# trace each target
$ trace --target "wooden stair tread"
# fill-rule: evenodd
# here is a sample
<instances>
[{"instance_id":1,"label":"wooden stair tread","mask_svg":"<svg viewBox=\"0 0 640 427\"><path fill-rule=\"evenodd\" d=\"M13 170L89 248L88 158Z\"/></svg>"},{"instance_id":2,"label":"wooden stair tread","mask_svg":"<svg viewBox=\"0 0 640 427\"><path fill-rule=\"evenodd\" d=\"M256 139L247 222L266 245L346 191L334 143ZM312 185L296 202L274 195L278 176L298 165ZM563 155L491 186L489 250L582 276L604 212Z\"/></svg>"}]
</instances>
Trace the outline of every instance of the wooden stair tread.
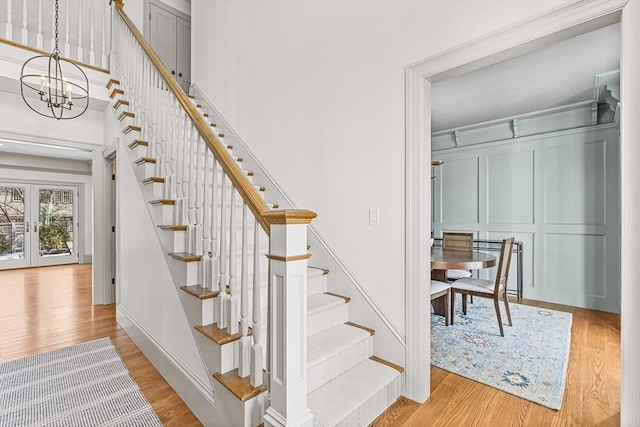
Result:
<instances>
[{"instance_id":1,"label":"wooden stair tread","mask_svg":"<svg viewBox=\"0 0 640 427\"><path fill-rule=\"evenodd\" d=\"M337 294L329 292L325 292L324 294L328 295L333 296L344 299L345 301L345 303L349 303L351 299L350 297Z\"/></svg>"},{"instance_id":2,"label":"wooden stair tread","mask_svg":"<svg viewBox=\"0 0 640 427\"><path fill-rule=\"evenodd\" d=\"M141 132L141 127L136 125L127 125L122 131L122 133L127 134L133 131Z\"/></svg>"},{"instance_id":3,"label":"wooden stair tread","mask_svg":"<svg viewBox=\"0 0 640 427\"><path fill-rule=\"evenodd\" d=\"M370 333L370 335L374 335L375 334L375 330L349 321L350 322L345 322L345 324L350 326L365 330L366 331Z\"/></svg>"},{"instance_id":4,"label":"wooden stair tread","mask_svg":"<svg viewBox=\"0 0 640 427\"><path fill-rule=\"evenodd\" d=\"M180 286L180 289L202 300L218 297L219 291L205 288L200 285L192 285L188 286Z\"/></svg>"},{"instance_id":5,"label":"wooden stair tread","mask_svg":"<svg viewBox=\"0 0 640 427\"><path fill-rule=\"evenodd\" d=\"M117 110L121 105L129 106L130 104L130 102L126 100L119 99L114 103L113 108Z\"/></svg>"},{"instance_id":6,"label":"wooden stair tread","mask_svg":"<svg viewBox=\"0 0 640 427\"><path fill-rule=\"evenodd\" d=\"M136 139L128 145L128 148L132 149L138 146L144 146L148 147L148 141L140 140Z\"/></svg>"},{"instance_id":7,"label":"wooden stair tread","mask_svg":"<svg viewBox=\"0 0 640 427\"><path fill-rule=\"evenodd\" d=\"M191 254L189 253L184 252L181 252L177 253L169 253L168 255L174 259L186 262L193 262L200 261L202 257L202 255Z\"/></svg>"},{"instance_id":8,"label":"wooden stair tread","mask_svg":"<svg viewBox=\"0 0 640 427\"><path fill-rule=\"evenodd\" d=\"M122 120L126 117L134 118L135 116L136 115L132 112L128 111L124 111L119 115L118 120Z\"/></svg>"},{"instance_id":9,"label":"wooden stair tread","mask_svg":"<svg viewBox=\"0 0 640 427\"><path fill-rule=\"evenodd\" d=\"M158 225L158 228L165 231L186 231L188 227L187 225Z\"/></svg>"},{"instance_id":10,"label":"wooden stair tread","mask_svg":"<svg viewBox=\"0 0 640 427\"><path fill-rule=\"evenodd\" d=\"M155 182L156 183L163 183L165 182L165 178L161 177L148 177L150 178L146 178L140 182L144 183L142 184L147 184Z\"/></svg>"},{"instance_id":11,"label":"wooden stair tread","mask_svg":"<svg viewBox=\"0 0 640 427\"><path fill-rule=\"evenodd\" d=\"M151 163L155 164L156 163L156 159L155 158L147 157L142 157L134 161L134 164L139 165L140 165L144 163Z\"/></svg>"},{"instance_id":12,"label":"wooden stair tread","mask_svg":"<svg viewBox=\"0 0 640 427\"><path fill-rule=\"evenodd\" d=\"M121 89L116 88L111 92L110 97L112 100L116 95L120 94L124 95L124 91Z\"/></svg>"},{"instance_id":13,"label":"wooden stair tread","mask_svg":"<svg viewBox=\"0 0 640 427\"><path fill-rule=\"evenodd\" d=\"M148 202L152 205L175 205L175 200L165 199L157 199L159 200L154 200Z\"/></svg>"},{"instance_id":14,"label":"wooden stair tread","mask_svg":"<svg viewBox=\"0 0 640 427\"><path fill-rule=\"evenodd\" d=\"M396 370L401 373L404 371L404 368L400 366L386 360L378 357L376 356L371 356L369 359L382 364L390 367Z\"/></svg>"},{"instance_id":15,"label":"wooden stair tread","mask_svg":"<svg viewBox=\"0 0 640 427\"><path fill-rule=\"evenodd\" d=\"M188 97L192 99L195 99L195 95L191 94L187 94Z\"/></svg>"},{"instance_id":16,"label":"wooden stair tread","mask_svg":"<svg viewBox=\"0 0 640 427\"><path fill-rule=\"evenodd\" d=\"M106 88L108 89L112 88L110 87L115 84L120 85L120 81L116 79L111 78L106 85Z\"/></svg>"},{"instance_id":17,"label":"wooden stair tread","mask_svg":"<svg viewBox=\"0 0 640 427\"><path fill-rule=\"evenodd\" d=\"M224 374L217 373L212 376L240 400L244 402L259 395L267 390L266 374L263 370L263 384L258 387L252 387L250 383L250 376L243 378L239 377L237 368Z\"/></svg>"},{"instance_id":18,"label":"wooden stair tread","mask_svg":"<svg viewBox=\"0 0 640 427\"><path fill-rule=\"evenodd\" d=\"M196 331L197 330L210 339L220 345L223 345L237 340L241 338L241 332L234 334L229 334L226 329L222 329L218 328L216 324L210 324L208 325L201 325L195 326ZM248 333L249 336L252 335L252 328L249 328Z\"/></svg>"}]
</instances>

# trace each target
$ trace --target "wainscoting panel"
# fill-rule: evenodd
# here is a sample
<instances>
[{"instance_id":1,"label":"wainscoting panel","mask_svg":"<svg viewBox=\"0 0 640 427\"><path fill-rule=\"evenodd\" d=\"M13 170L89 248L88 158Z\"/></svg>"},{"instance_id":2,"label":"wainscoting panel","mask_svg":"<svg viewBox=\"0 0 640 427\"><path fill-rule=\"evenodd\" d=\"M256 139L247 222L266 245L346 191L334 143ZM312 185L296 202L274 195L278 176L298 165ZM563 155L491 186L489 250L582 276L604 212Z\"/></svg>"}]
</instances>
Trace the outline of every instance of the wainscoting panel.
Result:
<instances>
[{"instance_id":1,"label":"wainscoting panel","mask_svg":"<svg viewBox=\"0 0 640 427\"><path fill-rule=\"evenodd\" d=\"M441 217L443 222L452 223L478 223L478 156L449 160L446 168L440 167L437 172L441 172L441 178L438 182L440 188L446 188L446 191L437 191L436 195L440 197L441 201Z\"/></svg>"},{"instance_id":2,"label":"wainscoting panel","mask_svg":"<svg viewBox=\"0 0 640 427\"><path fill-rule=\"evenodd\" d=\"M620 211L618 130L614 125L590 127L456 148L434 151L432 157L443 160L444 164L436 169L434 183L434 210L433 227L436 237L440 237L442 230L476 231L479 239L499 240L511 236L524 243L523 266L523 289L525 298L614 312L618 312L620 305ZM513 258L509 288L515 288L517 258ZM494 278L493 269L475 273L484 278Z\"/></svg>"},{"instance_id":3,"label":"wainscoting panel","mask_svg":"<svg viewBox=\"0 0 640 427\"><path fill-rule=\"evenodd\" d=\"M605 223L606 147L606 142L602 140L583 144L578 141L570 145L555 144L545 150L544 168L545 172L545 224L580 225L599 225ZM585 189L588 191L577 191L577 189Z\"/></svg>"},{"instance_id":4,"label":"wainscoting panel","mask_svg":"<svg viewBox=\"0 0 640 427\"><path fill-rule=\"evenodd\" d=\"M534 224L534 150L491 155L487 155L487 179L488 183L487 194L487 221L491 223L514 224Z\"/></svg>"}]
</instances>

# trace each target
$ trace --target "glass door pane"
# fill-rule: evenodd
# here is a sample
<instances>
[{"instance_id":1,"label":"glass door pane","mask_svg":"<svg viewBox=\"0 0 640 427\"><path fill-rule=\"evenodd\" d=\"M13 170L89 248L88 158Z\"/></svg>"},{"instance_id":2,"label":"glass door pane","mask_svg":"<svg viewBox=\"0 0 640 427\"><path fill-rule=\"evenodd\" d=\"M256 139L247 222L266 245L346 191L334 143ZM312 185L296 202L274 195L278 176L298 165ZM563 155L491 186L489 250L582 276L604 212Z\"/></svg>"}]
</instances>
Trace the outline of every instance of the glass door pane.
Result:
<instances>
[{"instance_id":1,"label":"glass door pane","mask_svg":"<svg viewBox=\"0 0 640 427\"><path fill-rule=\"evenodd\" d=\"M76 201L77 187L55 187L33 186L38 190L34 192L34 210L38 216L33 235L34 243L33 265L45 265L62 264L78 262L77 231L76 225L77 207Z\"/></svg>"},{"instance_id":2,"label":"glass door pane","mask_svg":"<svg viewBox=\"0 0 640 427\"><path fill-rule=\"evenodd\" d=\"M28 213L25 209L25 201L29 201L29 194L30 186L17 184L5 183L0 184L0 269L28 267L30 263L29 239L30 225L28 217Z\"/></svg>"}]
</instances>

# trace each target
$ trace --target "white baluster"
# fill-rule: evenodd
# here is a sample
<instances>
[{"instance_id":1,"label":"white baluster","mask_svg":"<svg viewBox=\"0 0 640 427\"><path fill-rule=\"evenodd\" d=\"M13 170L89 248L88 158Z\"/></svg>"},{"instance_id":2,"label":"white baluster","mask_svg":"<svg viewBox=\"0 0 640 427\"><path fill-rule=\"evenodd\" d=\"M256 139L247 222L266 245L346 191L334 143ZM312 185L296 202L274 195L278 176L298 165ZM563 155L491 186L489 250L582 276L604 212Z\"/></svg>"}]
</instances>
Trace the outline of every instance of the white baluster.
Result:
<instances>
[{"instance_id":1,"label":"white baluster","mask_svg":"<svg viewBox=\"0 0 640 427\"><path fill-rule=\"evenodd\" d=\"M9 40L13 40L12 18L12 0L8 0L7 3L7 22L5 26L5 37Z\"/></svg>"},{"instance_id":2,"label":"white baluster","mask_svg":"<svg viewBox=\"0 0 640 427\"><path fill-rule=\"evenodd\" d=\"M89 63L91 65L95 65L95 39L94 16L94 6L95 0L91 0L90 26L90 30Z\"/></svg>"},{"instance_id":3,"label":"white baluster","mask_svg":"<svg viewBox=\"0 0 640 427\"><path fill-rule=\"evenodd\" d=\"M107 68L108 66L107 59L106 38L107 16L107 12L109 7L107 3L105 2L102 8L102 26L101 33L102 31L101 38L101 68ZM114 8L116 7L114 3Z\"/></svg>"},{"instance_id":4,"label":"white baluster","mask_svg":"<svg viewBox=\"0 0 640 427\"><path fill-rule=\"evenodd\" d=\"M197 131L194 126L194 132L196 136L196 157L195 204L195 249L194 253L198 255L203 255L203 249L202 232L203 230L203 197L202 178L204 171L201 172L204 156L207 150L204 142Z\"/></svg>"},{"instance_id":5,"label":"white baluster","mask_svg":"<svg viewBox=\"0 0 640 427\"><path fill-rule=\"evenodd\" d=\"M21 43L28 46L29 45L28 36L28 32L27 25L28 27L27 6L27 1L23 0L22 17Z\"/></svg>"},{"instance_id":6,"label":"white baluster","mask_svg":"<svg viewBox=\"0 0 640 427\"><path fill-rule=\"evenodd\" d=\"M222 329L227 327L227 315L226 311L227 307L226 301L229 297L226 292L227 287L229 283L227 255L226 222L226 192L226 182L227 180L226 175L223 171L222 175L221 190L221 198L220 233L220 249L219 253L220 285L220 292L217 298L219 301L217 303L215 308L218 315L218 328Z\"/></svg>"},{"instance_id":7,"label":"white baluster","mask_svg":"<svg viewBox=\"0 0 640 427\"><path fill-rule=\"evenodd\" d=\"M239 295L236 287L237 275L237 242L236 219L236 190L232 184L231 189L230 218L230 239L229 262L229 285L231 296L229 299L228 320L228 334L234 334L238 333L239 302Z\"/></svg>"},{"instance_id":8,"label":"white baluster","mask_svg":"<svg viewBox=\"0 0 640 427\"><path fill-rule=\"evenodd\" d=\"M211 284L213 290L221 290L220 283L219 258L218 243L218 226L217 222L218 218L218 212L217 208L218 198L218 166L217 161L214 156L212 168L211 211L211 245L212 255L210 271L211 269Z\"/></svg>"},{"instance_id":9,"label":"white baluster","mask_svg":"<svg viewBox=\"0 0 640 427\"><path fill-rule=\"evenodd\" d=\"M38 0L37 26L36 47L41 50L44 48L43 45L43 36L42 32L43 28L42 13L42 0Z\"/></svg>"},{"instance_id":10,"label":"white baluster","mask_svg":"<svg viewBox=\"0 0 640 427\"><path fill-rule=\"evenodd\" d=\"M263 384L263 347L261 343L262 322L261 313L261 297L260 274L260 242L259 244L260 226L256 217L254 225L254 229L253 278L253 344L251 351L250 383L252 387L257 387Z\"/></svg>"},{"instance_id":11,"label":"white baluster","mask_svg":"<svg viewBox=\"0 0 640 427\"><path fill-rule=\"evenodd\" d=\"M241 336L239 348L239 360L238 375L243 378L250 376L251 358L250 352L251 344L251 339L248 335L249 322L248 311L249 290L248 287L248 241L247 218L247 205L243 202L242 215L242 238L241 243L242 247L241 264L241 270L240 319L240 328ZM259 292L259 289L254 288L253 292Z\"/></svg>"},{"instance_id":12,"label":"white baluster","mask_svg":"<svg viewBox=\"0 0 640 427\"><path fill-rule=\"evenodd\" d=\"M211 153L205 145L204 150L203 190L203 219L202 236L203 256L201 260L201 274L203 287L210 289L211 259L210 255L211 249L210 233L211 233L210 227L211 215L210 217L211 201L211 191L209 187L210 161Z\"/></svg>"},{"instance_id":13,"label":"white baluster","mask_svg":"<svg viewBox=\"0 0 640 427\"><path fill-rule=\"evenodd\" d=\"M70 26L69 11L70 7L69 6L69 0L66 0L65 5L65 35L64 52L64 56L68 58L72 57L71 56L70 37L69 24Z\"/></svg>"},{"instance_id":14,"label":"white baluster","mask_svg":"<svg viewBox=\"0 0 640 427\"><path fill-rule=\"evenodd\" d=\"M77 58L79 62L83 62L83 45L82 40L83 42L82 31L82 1L78 1L78 39Z\"/></svg>"}]
</instances>

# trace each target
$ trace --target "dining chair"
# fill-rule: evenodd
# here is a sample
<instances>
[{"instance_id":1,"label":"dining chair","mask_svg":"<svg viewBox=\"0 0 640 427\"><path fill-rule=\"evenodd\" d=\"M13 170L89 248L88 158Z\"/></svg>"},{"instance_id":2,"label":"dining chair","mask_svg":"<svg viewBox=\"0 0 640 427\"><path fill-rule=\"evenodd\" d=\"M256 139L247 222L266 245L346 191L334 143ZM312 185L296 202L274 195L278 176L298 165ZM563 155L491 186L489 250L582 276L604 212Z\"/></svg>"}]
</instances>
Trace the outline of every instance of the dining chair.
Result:
<instances>
[{"instance_id":1,"label":"dining chair","mask_svg":"<svg viewBox=\"0 0 640 427\"><path fill-rule=\"evenodd\" d=\"M499 304L500 297L503 299L508 320L509 326L513 326L506 291L514 242L514 238L503 239L496 276L494 281L470 277L456 280L450 286L450 296L451 300L450 311L450 323L454 323L455 294L458 293L462 294L462 307L464 316L467 312L466 295L476 296L493 299L500 331L500 335L504 337L504 333Z\"/></svg>"},{"instance_id":2,"label":"dining chair","mask_svg":"<svg viewBox=\"0 0 640 427\"><path fill-rule=\"evenodd\" d=\"M444 312L445 324L447 327L450 323L449 316L450 318L450 285L444 282L433 280L431 280L430 289L431 287L431 301L442 299L442 303L444 304Z\"/></svg>"},{"instance_id":3,"label":"dining chair","mask_svg":"<svg viewBox=\"0 0 640 427\"><path fill-rule=\"evenodd\" d=\"M474 237L473 233L447 232L443 232L442 244L442 248L446 250L454 250L473 251L473 241ZM447 279L450 281L454 281L463 278L467 278L472 276L471 271L456 269L447 270Z\"/></svg>"}]
</instances>

